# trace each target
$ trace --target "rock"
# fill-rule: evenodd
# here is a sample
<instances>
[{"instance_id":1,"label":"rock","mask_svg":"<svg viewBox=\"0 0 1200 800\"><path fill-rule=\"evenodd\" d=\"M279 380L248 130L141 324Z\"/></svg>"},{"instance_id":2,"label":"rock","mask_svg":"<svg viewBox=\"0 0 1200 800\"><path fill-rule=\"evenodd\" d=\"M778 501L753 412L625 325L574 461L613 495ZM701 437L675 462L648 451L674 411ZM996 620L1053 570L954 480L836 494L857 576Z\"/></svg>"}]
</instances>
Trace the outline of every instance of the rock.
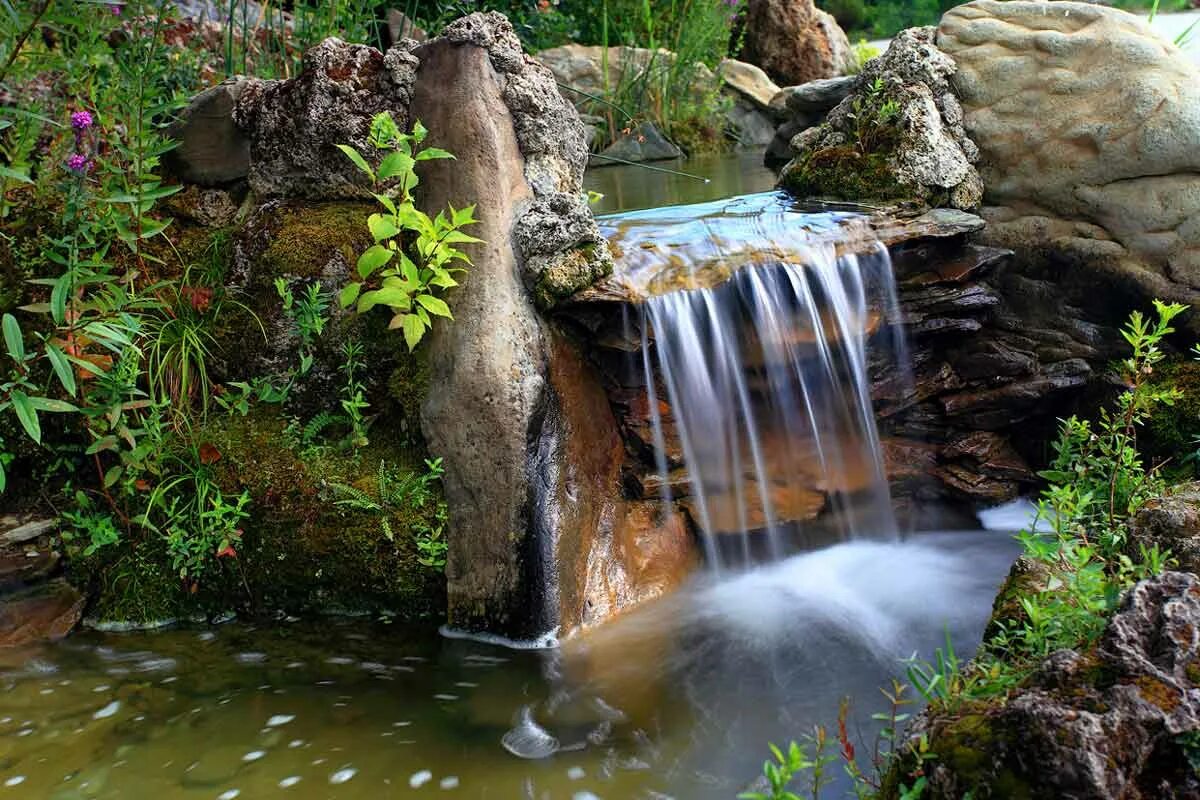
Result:
<instances>
[{"instance_id":1,"label":"rock","mask_svg":"<svg viewBox=\"0 0 1200 800\"><path fill-rule=\"evenodd\" d=\"M998 2L978 0L948 11L938 30L938 45L959 68L951 79L962 106L964 125L981 152L989 241L1013 248L1034 263L1062 262L1114 278L1119 285L1136 287L1144 296L1195 303L1200 299L1200 86L1200 72L1184 53L1155 34L1141 18L1103 5L1066 2Z\"/></svg>"},{"instance_id":2,"label":"rock","mask_svg":"<svg viewBox=\"0 0 1200 800\"><path fill-rule=\"evenodd\" d=\"M739 96L726 112L727 134L743 148L759 148L767 145L775 138L776 126L771 115L763 111L754 104Z\"/></svg>"},{"instance_id":3,"label":"rock","mask_svg":"<svg viewBox=\"0 0 1200 800\"><path fill-rule=\"evenodd\" d=\"M405 43L394 46L385 54L369 46L349 44L331 36L304 53L301 73L292 79L269 81L254 79L244 80L233 111L233 120L249 144L249 185L260 197L289 196L322 199L369 196L368 181L335 145L344 144L355 148L376 165L381 158L368 139L372 117L381 112L389 112L402 130L409 125L408 108L417 62Z\"/></svg>"},{"instance_id":4,"label":"rock","mask_svg":"<svg viewBox=\"0 0 1200 800\"><path fill-rule=\"evenodd\" d=\"M18 647L42 641L51 641L63 638L75 627L81 617L85 601L83 596L63 579L58 579L0 598L0 647Z\"/></svg>"},{"instance_id":5,"label":"rock","mask_svg":"<svg viewBox=\"0 0 1200 800\"><path fill-rule=\"evenodd\" d=\"M651 122L642 122L628 134L612 144L595 157L593 166L601 166L629 162L635 163L682 158L684 154L678 147L665 138Z\"/></svg>"},{"instance_id":6,"label":"rock","mask_svg":"<svg viewBox=\"0 0 1200 800\"><path fill-rule=\"evenodd\" d=\"M928 797L959 798L970 792L974 797L1087 798L1114 800L1121 798L1179 799L1200 797L1200 782L1188 759L1194 751L1188 744L1200 728L1200 579L1191 574L1168 572L1135 585L1125 595L1095 650L1081 654L1067 649L1053 653L1033 676L1009 693L1004 702L979 711L976 705L960 713L924 712L915 722L914 733L927 735L929 750L939 755L925 767Z\"/></svg>"},{"instance_id":7,"label":"rock","mask_svg":"<svg viewBox=\"0 0 1200 800\"><path fill-rule=\"evenodd\" d=\"M183 190L166 198L162 202L169 213L188 219L204 227L217 228L227 227L234 222L239 210L239 204L235 199L234 193L223 189L206 189L196 185L186 185Z\"/></svg>"},{"instance_id":8,"label":"rock","mask_svg":"<svg viewBox=\"0 0 1200 800\"><path fill-rule=\"evenodd\" d=\"M517 246L522 257L525 282L539 308L548 309L576 292L588 287L612 272L612 258L583 195L558 192L538 199L519 217L514 233Z\"/></svg>"},{"instance_id":9,"label":"rock","mask_svg":"<svg viewBox=\"0 0 1200 800\"><path fill-rule=\"evenodd\" d=\"M666 79L674 66L676 55L668 50L620 46L604 47L569 44L539 52L536 59L549 69L558 83L575 90L567 92L569 100L582 109L589 108L593 102L587 95L600 96L623 85L660 82ZM710 98L720 84L716 76L701 62L692 66L691 82L695 100Z\"/></svg>"},{"instance_id":10,"label":"rock","mask_svg":"<svg viewBox=\"0 0 1200 800\"><path fill-rule=\"evenodd\" d=\"M814 80L804 84L782 88L769 102L770 108L777 114L800 114L817 113L823 115L842 102L857 84L857 76L841 76Z\"/></svg>"},{"instance_id":11,"label":"rock","mask_svg":"<svg viewBox=\"0 0 1200 800\"><path fill-rule=\"evenodd\" d=\"M587 153L578 113L558 92L550 70L523 54L510 24L501 14L473 14L449 25L443 35L416 49L421 65L413 91L412 115L427 121L431 144L456 152L458 161L423 163L420 203L429 211L478 201L480 222L472 233L485 241L463 246L474 262L448 300L456 315L453 324L434 327L429 343L430 392L421 409L422 429L431 450L445 458L445 488L451 516L447 573L450 625L522 638L536 636L558 626L565 632L582 624L585 568L598 536L619 509L621 443L603 393L572 346L537 316L526 282L546 306L603 273L609 258L582 196L582 175Z\"/></svg>"},{"instance_id":12,"label":"rock","mask_svg":"<svg viewBox=\"0 0 1200 800\"><path fill-rule=\"evenodd\" d=\"M456 314L454 324L434 327L428 340L431 383L440 390L430 393L421 410L422 428L431 451L444 455L446 470L444 485L451 516L447 572L449 625L528 637L552 628L553 614L541 600L543 557L531 545L534 523L529 471L529 442L535 439L546 392L544 335L520 277L520 265L510 236L519 206L535 199L526 180L513 115L503 100L501 79L484 46L461 45L440 37L420 47L421 65L413 91L412 113L430 128L429 144L457 152L452 165L433 161L424 164L421 204L430 214L453 202L458 207L478 201L480 222L470 231L484 242L462 246L474 263L448 301Z\"/></svg>"},{"instance_id":13,"label":"rock","mask_svg":"<svg viewBox=\"0 0 1200 800\"><path fill-rule=\"evenodd\" d=\"M727 58L721 61L717 73L725 85L747 100L760 111L775 111L776 107L772 105L772 101L782 90L759 68L751 64L733 59Z\"/></svg>"},{"instance_id":14,"label":"rock","mask_svg":"<svg viewBox=\"0 0 1200 800\"><path fill-rule=\"evenodd\" d=\"M57 526L57 519L38 519L30 515L7 514L0 518L0 544L7 545L20 544L31 541L44 534L52 532Z\"/></svg>"},{"instance_id":15,"label":"rock","mask_svg":"<svg viewBox=\"0 0 1200 800\"><path fill-rule=\"evenodd\" d=\"M851 48L847 37L830 15L817 9L812 0L749 0L741 19L743 43L739 58L759 67L773 80L782 85L795 85L843 74L853 65Z\"/></svg>"},{"instance_id":16,"label":"rock","mask_svg":"<svg viewBox=\"0 0 1200 800\"><path fill-rule=\"evenodd\" d=\"M49 550L32 551L28 553L22 550L0 552L0 590L31 583L49 577L58 567L61 557L57 551Z\"/></svg>"},{"instance_id":17,"label":"rock","mask_svg":"<svg viewBox=\"0 0 1200 800\"><path fill-rule=\"evenodd\" d=\"M857 78L853 91L832 110L822 125L799 134L791 142L795 156L780 174L780 186L800 195L831 196L849 200L878 199L916 200L934 206L973 209L982 201L983 184L972 163L979 154L962 127L961 109L950 88L949 79L955 70L955 63L933 45L933 28L916 28L900 32L882 56L869 62Z\"/></svg>"},{"instance_id":18,"label":"rock","mask_svg":"<svg viewBox=\"0 0 1200 800\"><path fill-rule=\"evenodd\" d=\"M401 10L394 8L388 10L386 16L386 26L391 46L405 39L409 39L419 42L424 42L429 38L427 32L421 28Z\"/></svg>"},{"instance_id":19,"label":"rock","mask_svg":"<svg viewBox=\"0 0 1200 800\"><path fill-rule=\"evenodd\" d=\"M219 187L245 179L250 170L250 138L234 123L233 114L240 96L249 84L247 79L236 76L204 91L191 100L168 130L168 135L179 142L178 146L164 155L164 163L169 170L183 181L207 187Z\"/></svg>"},{"instance_id":20,"label":"rock","mask_svg":"<svg viewBox=\"0 0 1200 800\"><path fill-rule=\"evenodd\" d=\"M1166 496L1148 501L1129 522L1129 534L1127 548L1131 556L1137 556L1140 546L1157 546L1163 551L1169 551L1178 562L1180 569L1193 573L1200 573L1200 483L1191 483L1176 487Z\"/></svg>"}]
</instances>

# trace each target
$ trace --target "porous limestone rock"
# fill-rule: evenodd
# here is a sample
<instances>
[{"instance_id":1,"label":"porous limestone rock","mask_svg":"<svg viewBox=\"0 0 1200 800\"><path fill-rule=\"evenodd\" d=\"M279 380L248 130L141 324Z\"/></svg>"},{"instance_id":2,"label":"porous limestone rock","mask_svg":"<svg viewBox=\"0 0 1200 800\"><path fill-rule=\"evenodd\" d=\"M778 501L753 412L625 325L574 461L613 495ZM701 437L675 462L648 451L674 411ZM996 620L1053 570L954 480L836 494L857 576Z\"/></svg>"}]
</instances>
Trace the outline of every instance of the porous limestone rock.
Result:
<instances>
[{"instance_id":1,"label":"porous limestone rock","mask_svg":"<svg viewBox=\"0 0 1200 800\"><path fill-rule=\"evenodd\" d=\"M1129 522L1128 548L1134 556L1141 546L1157 546L1164 552L1169 551L1177 561L1180 569L1194 573L1200 573L1200 483L1191 483L1176 487L1168 495L1148 501Z\"/></svg>"},{"instance_id":2,"label":"porous limestone rock","mask_svg":"<svg viewBox=\"0 0 1200 800\"><path fill-rule=\"evenodd\" d=\"M959 67L951 79L962 105L964 125L982 153L980 165L986 187L983 215L989 222L987 238L1038 262L1060 261L1108 274L1145 295L1193 303L1200 301L1200 70L1182 51L1153 32L1142 18L1111 8L1086 3L977 0L947 12L939 27L937 43Z\"/></svg>"},{"instance_id":3,"label":"porous limestone rock","mask_svg":"<svg viewBox=\"0 0 1200 800\"><path fill-rule=\"evenodd\" d=\"M522 274L538 308L549 309L559 301L591 285L612 272L612 258L584 196L565 192L556 192L537 199L518 220L513 234L523 260Z\"/></svg>"},{"instance_id":4,"label":"porous limestone rock","mask_svg":"<svg viewBox=\"0 0 1200 800\"><path fill-rule=\"evenodd\" d=\"M1200 780L1189 762L1200 723L1200 580L1193 574L1168 572L1135 585L1126 594L1095 649L1085 653L1065 649L1051 654L1036 673L1011 692L1003 703L984 707L972 703L952 714L943 709L922 713L910 734L928 736L929 750L938 756L924 766L928 796L937 799L970 796L982 799L1024 797L1036 800L1059 798L1183 800L1200 796Z\"/></svg>"},{"instance_id":5,"label":"porous limestone rock","mask_svg":"<svg viewBox=\"0 0 1200 800\"><path fill-rule=\"evenodd\" d=\"M869 62L858 77L853 91L831 111L823 124L798 134L790 143L795 157L782 171L779 185L801 195L831 196L854 200L873 199L914 200L937 206L972 209L981 203L983 186L974 165L979 153L963 129L961 108L950 87L949 79L955 70L955 63L933 45L934 28L915 28L900 32L882 56Z\"/></svg>"},{"instance_id":6,"label":"porous limestone rock","mask_svg":"<svg viewBox=\"0 0 1200 800\"><path fill-rule=\"evenodd\" d=\"M853 64L853 53L847 38L832 16L816 8L813 0L749 0L740 19L743 43L739 58L761 68L779 85L798 85L817 79L832 77L846 73Z\"/></svg>"},{"instance_id":7,"label":"porous limestone rock","mask_svg":"<svg viewBox=\"0 0 1200 800\"><path fill-rule=\"evenodd\" d=\"M369 160L377 163L381 155L368 141L373 116L389 111L402 131L409 123L408 108L417 62L410 50L412 42L402 42L383 53L371 47L347 43L331 36L305 53L300 74L292 79L270 81L245 79L233 111L233 120L249 142L249 185L260 197L289 196L322 199L369 196L367 180L336 146L342 144L353 146Z\"/></svg>"}]
</instances>

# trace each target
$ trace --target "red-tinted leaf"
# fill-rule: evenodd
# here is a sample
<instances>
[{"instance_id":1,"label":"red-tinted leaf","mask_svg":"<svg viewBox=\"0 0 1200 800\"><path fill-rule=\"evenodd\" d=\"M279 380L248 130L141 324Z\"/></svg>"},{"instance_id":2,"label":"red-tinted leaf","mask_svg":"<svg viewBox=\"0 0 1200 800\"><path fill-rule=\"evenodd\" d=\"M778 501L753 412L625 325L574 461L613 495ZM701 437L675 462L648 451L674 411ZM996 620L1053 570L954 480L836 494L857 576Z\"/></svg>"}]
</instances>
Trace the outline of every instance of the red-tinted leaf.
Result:
<instances>
[{"instance_id":1,"label":"red-tinted leaf","mask_svg":"<svg viewBox=\"0 0 1200 800\"><path fill-rule=\"evenodd\" d=\"M199 449L199 457L202 464L209 465L216 463L221 457L221 453L216 447L209 443L203 443Z\"/></svg>"}]
</instances>

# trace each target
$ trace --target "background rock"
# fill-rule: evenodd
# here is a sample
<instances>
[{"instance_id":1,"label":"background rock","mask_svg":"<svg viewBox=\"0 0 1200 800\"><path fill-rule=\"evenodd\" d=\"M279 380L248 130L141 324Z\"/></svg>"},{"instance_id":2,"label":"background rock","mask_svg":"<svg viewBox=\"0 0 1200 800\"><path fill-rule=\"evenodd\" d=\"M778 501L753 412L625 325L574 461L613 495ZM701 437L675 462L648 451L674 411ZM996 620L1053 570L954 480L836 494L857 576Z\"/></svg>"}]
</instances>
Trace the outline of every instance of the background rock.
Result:
<instances>
[{"instance_id":1,"label":"background rock","mask_svg":"<svg viewBox=\"0 0 1200 800\"><path fill-rule=\"evenodd\" d=\"M164 155L164 162L168 169L183 181L205 187L223 186L246 178L250 168L250 139L234 124L233 113L239 98L249 82L245 78L237 77L225 81L196 95L179 115L179 120L169 128L169 135L179 141L178 146Z\"/></svg>"},{"instance_id":2,"label":"background rock","mask_svg":"<svg viewBox=\"0 0 1200 800\"><path fill-rule=\"evenodd\" d=\"M1130 521L1128 547L1131 556L1137 556L1140 545L1148 547L1156 545L1163 551L1170 551L1182 570L1200 574L1200 483L1190 483L1176 487L1169 495L1146 502Z\"/></svg>"},{"instance_id":3,"label":"background rock","mask_svg":"<svg viewBox=\"0 0 1200 800\"><path fill-rule=\"evenodd\" d=\"M1200 299L1200 72L1178 48L1158 37L1140 17L1100 5L1066 2L1001 2L978 0L947 12L938 30L938 44L959 66L951 80L962 103L965 127L980 149L989 241L1015 248L1030 261L1059 260L1092 272L1101 271L1145 295L1193 303Z\"/></svg>"},{"instance_id":4,"label":"background rock","mask_svg":"<svg viewBox=\"0 0 1200 800\"><path fill-rule=\"evenodd\" d=\"M743 43L739 58L763 69L770 78L781 85L794 85L843 74L853 66L853 54L847 37L831 16L817 9L812 0L749 0L741 19Z\"/></svg>"},{"instance_id":5,"label":"background rock","mask_svg":"<svg viewBox=\"0 0 1200 800\"><path fill-rule=\"evenodd\" d=\"M780 185L802 196L829 196L853 200L915 200L934 206L973 209L982 201L983 184L973 165L979 153L962 128L962 111L947 82L955 70L955 63L933 45L933 28L917 28L900 32L883 55L870 61L857 78L852 93L840 102L821 125L798 134L790 143L795 156L780 174Z\"/></svg>"}]
</instances>

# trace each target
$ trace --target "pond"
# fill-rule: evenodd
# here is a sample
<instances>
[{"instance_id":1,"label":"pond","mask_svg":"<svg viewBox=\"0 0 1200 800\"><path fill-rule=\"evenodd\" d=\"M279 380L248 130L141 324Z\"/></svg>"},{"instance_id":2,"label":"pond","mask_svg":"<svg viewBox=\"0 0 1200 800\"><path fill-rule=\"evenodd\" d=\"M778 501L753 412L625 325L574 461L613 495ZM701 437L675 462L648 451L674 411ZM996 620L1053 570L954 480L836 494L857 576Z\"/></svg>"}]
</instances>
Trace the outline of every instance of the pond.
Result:
<instances>
[{"instance_id":1,"label":"pond","mask_svg":"<svg viewBox=\"0 0 1200 800\"><path fill-rule=\"evenodd\" d=\"M260 627L244 623L132 633L82 632L59 644L4 654L0 663L0 797L185 800L205 798L363 798L404 797L624 799L730 798L759 772L768 741L784 742L822 724L833 725L841 696L856 697L852 723L870 740L870 713L881 710L879 690L914 650L928 653L951 634L964 654L978 638L997 585L1015 552L1011 538L998 532L920 535L907 542L845 543L714 583L703 578L676 595L554 649L522 650L441 635L434 629L352 619L286 620Z\"/></svg>"},{"instance_id":2,"label":"pond","mask_svg":"<svg viewBox=\"0 0 1200 800\"><path fill-rule=\"evenodd\" d=\"M584 189L604 195L592 207L596 214L701 202L766 191L774 188L777 175L763 165L763 154L759 151L740 151L730 154L700 156L685 160L653 162L645 165L613 165L589 169L585 174Z\"/></svg>"}]
</instances>

